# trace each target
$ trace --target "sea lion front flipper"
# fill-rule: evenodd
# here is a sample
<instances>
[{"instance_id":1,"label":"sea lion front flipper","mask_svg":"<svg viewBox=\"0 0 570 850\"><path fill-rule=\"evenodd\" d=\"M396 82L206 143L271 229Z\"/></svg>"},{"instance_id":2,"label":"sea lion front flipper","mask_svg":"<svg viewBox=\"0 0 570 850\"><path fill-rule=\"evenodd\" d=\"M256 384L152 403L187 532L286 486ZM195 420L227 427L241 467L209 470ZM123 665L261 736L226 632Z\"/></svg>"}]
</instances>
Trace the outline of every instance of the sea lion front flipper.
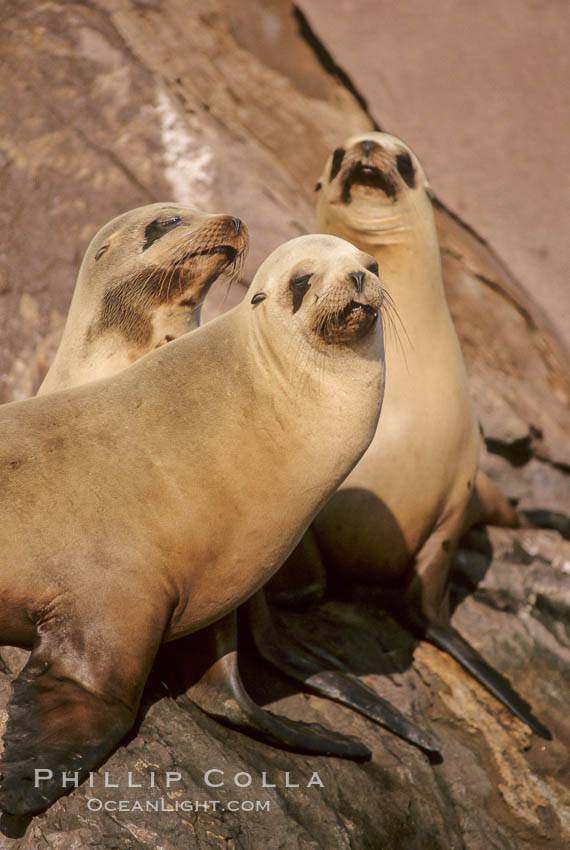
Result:
<instances>
[{"instance_id":1,"label":"sea lion front flipper","mask_svg":"<svg viewBox=\"0 0 570 850\"><path fill-rule=\"evenodd\" d=\"M75 786L87 772L98 765L132 727L148 672L162 635L161 628L126 629L118 634L108 622L106 626L90 624L88 636L77 623L69 621L53 628L46 626L26 665L13 684L12 694L7 706L8 718L4 738L5 746L0 765L0 810L15 815L33 813L44 809Z\"/></svg>"},{"instance_id":2,"label":"sea lion front flipper","mask_svg":"<svg viewBox=\"0 0 570 850\"><path fill-rule=\"evenodd\" d=\"M326 729L319 724L294 721L263 709L255 703L246 692L239 673L237 651L237 615L233 612L195 635L200 639L200 652L197 658L200 664L199 678L186 691L185 695L209 715L232 727L272 744L310 753L333 755L346 758L365 759L370 757L370 750L357 739Z\"/></svg>"},{"instance_id":3,"label":"sea lion front flipper","mask_svg":"<svg viewBox=\"0 0 570 850\"><path fill-rule=\"evenodd\" d=\"M431 753L440 752L440 745L436 737L421 729L352 673L336 658L323 650L303 644L303 655L282 634L277 635L263 592L259 591L247 604L247 610L250 632L256 647L263 658L270 664L294 679L304 684L311 691L334 700L355 710L385 727L404 739ZM323 670L323 664L335 668Z\"/></svg>"},{"instance_id":4,"label":"sea lion front flipper","mask_svg":"<svg viewBox=\"0 0 570 850\"><path fill-rule=\"evenodd\" d=\"M532 713L531 706L515 692L506 678L488 664L476 650L451 626L443 626L439 624L431 623L426 626L424 634L425 639L450 655L462 666L481 684L535 733L544 739L553 740L550 732Z\"/></svg>"}]
</instances>

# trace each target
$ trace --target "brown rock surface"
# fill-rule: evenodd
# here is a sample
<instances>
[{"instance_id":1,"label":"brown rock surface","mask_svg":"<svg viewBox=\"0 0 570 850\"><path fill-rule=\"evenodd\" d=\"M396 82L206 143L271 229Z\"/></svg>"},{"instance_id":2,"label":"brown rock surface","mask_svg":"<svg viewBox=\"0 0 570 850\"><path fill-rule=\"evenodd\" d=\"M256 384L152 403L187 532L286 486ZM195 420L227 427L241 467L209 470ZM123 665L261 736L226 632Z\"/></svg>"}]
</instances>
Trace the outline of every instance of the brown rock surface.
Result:
<instances>
[{"instance_id":1,"label":"brown rock surface","mask_svg":"<svg viewBox=\"0 0 570 850\"><path fill-rule=\"evenodd\" d=\"M457 560L454 625L523 693L556 736L551 744L532 736L450 660L431 647L416 644L366 592L330 596L312 616L280 615L292 630L326 644L381 693L441 737L444 759L439 765L370 722L337 705L299 692L296 686L266 669L249 653L244 658L250 690L258 700L294 717L322 722L363 738L374 754L365 765L282 752L225 729L169 692L167 649L148 688L140 729L105 764L94 779L29 823L2 818L0 847L37 848L308 848L470 848L563 848L569 824L568 632L570 550L556 532L490 530L471 534ZM349 134L373 124L331 60L307 33L301 39L288 2L254 0L235 5L216 0L93 0L86 2L3 0L0 145L3 191L0 207L4 235L0 271L2 401L33 394L57 343L83 249L100 224L130 206L169 198L243 216L253 241L243 282L275 244L312 228L312 188L330 149ZM568 361L542 312L483 241L440 208L438 215L447 288L491 453L484 463L506 491L526 506L543 505L569 512ZM88 799L145 801L221 800L216 809L172 812L89 811ZM225 770L226 787L208 789L202 776L209 767ZM230 800L270 802L270 811L227 810ZM241 296L238 287L223 305L223 285L210 299L210 316ZM252 787L237 788L231 778L241 770L252 774ZM10 673L0 675L1 705L6 705ZM166 789L165 771L180 771L183 780ZM316 770L326 787L304 787ZM128 770L144 789L126 788ZM301 788L283 788L286 770ZM103 788L105 770L120 789ZM277 788L261 788L262 771ZM157 788L148 788L151 770L157 773Z\"/></svg>"}]
</instances>

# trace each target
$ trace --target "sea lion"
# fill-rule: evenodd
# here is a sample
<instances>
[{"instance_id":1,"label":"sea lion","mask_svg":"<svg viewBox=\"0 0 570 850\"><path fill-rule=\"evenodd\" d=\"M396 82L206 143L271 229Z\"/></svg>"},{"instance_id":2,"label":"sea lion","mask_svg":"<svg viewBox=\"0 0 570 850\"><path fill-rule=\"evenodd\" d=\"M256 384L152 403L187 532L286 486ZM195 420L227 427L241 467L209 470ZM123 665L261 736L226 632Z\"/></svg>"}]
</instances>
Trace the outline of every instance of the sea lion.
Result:
<instances>
[{"instance_id":1,"label":"sea lion","mask_svg":"<svg viewBox=\"0 0 570 850\"><path fill-rule=\"evenodd\" d=\"M276 249L260 267L242 304L213 322L154 351L115 376L59 392L3 406L0 410L1 448L0 641L33 648L28 664L13 683L1 766L0 809L18 815L42 809L62 795L61 771L84 773L101 761L132 726L150 666L160 644L211 626L254 593L282 563L312 519L366 449L375 431L382 402L384 379L382 311L383 293L373 259L339 238L323 235L300 237ZM357 740L337 735L338 754L368 753ZM34 768L51 769L54 778L34 788ZM331 733L323 734L323 752L331 752ZM314 739L320 727L303 724Z\"/></svg>"},{"instance_id":2,"label":"sea lion","mask_svg":"<svg viewBox=\"0 0 570 850\"><path fill-rule=\"evenodd\" d=\"M119 371L132 359L137 359L156 347L156 339L168 341L187 331L189 322L197 326L200 306L212 277L200 275L201 264L212 255L198 250L194 227L190 232L191 245L185 244L185 254L192 252L185 265L187 287L182 296L174 288L167 313L159 300L146 301L143 311L139 307L141 287L150 288L129 265L128 256L132 256L135 269L140 265L141 246L147 245L148 233L161 234L162 246L160 269L145 263L143 269L164 290L163 281L170 278L169 257L176 259L181 249L178 241L163 239L174 221L173 205L152 205L133 211L102 229L89 248L82 267L73 301L78 305L68 319L61 347L56 356L56 363L43 385L43 391L79 385L89 376L90 381ZM197 680L188 688L188 664L176 663L176 672L181 671L174 686L210 715L227 724L277 745L296 746L311 752L322 752L325 742L321 734L313 743L306 729L299 736L296 726L284 718L279 721L251 700L242 683L237 662L238 652L237 622L233 612L177 647L177 659L185 653L201 657L202 663ZM326 695L333 689L336 700L362 711L366 706L368 715L408 741L431 753L439 751L439 743L433 735L418 727L337 662L336 669L322 673L320 661L314 662L310 655L303 655L283 638L280 643L282 670L302 671L302 680L306 687L323 694L322 681L326 681ZM121 291L122 312L131 321L132 333L98 334L89 346L86 341L91 328L100 327L111 291ZM268 640L277 637L261 590L249 607L257 635L263 628ZM97 259L119 227L123 280L117 281L114 265L96 266ZM137 313L145 325L155 328L155 312L159 315L161 333L135 334ZM205 244L209 243L207 230L199 229L198 236ZM123 229L128 225L133 239L129 246ZM328 745L334 753L339 744L335 736ZM236 238L244 229L233 219ZM137 348L133 350L130 336L138 336ZM210 216L210 220L220 229L219 216ZM197 307L188 315L189 303ZM352 755L363 755L361 746ZM241 254L245 249L245 241L241 239ZM231 260L231 249L229 245L225 250ZM174 651L170 648L169 657L174 658ZM198 220L206 217L198 212ZM350 754L345 746L342 754Z\"/></svg>"},{"instance_id":3,"label":"sea lion","mask_svg":"<svg viewBox=\"0 0 570 850\"><path fill-rule=\"evenodd\" d=\"M199 323L199 310L217 268L223 269L222 256L234 264L232 237L240 258L246 248L245 225L228 217L224 228L224 216L208 216L187 208L176 208L172 204L143 207L127 213L105 226L91 242L82 265L60 349L40 392L66 388L115 373L164 342L172 340ZM274 744L302 747L308 751L323 752L324 741L320 735L313 745L306 730L298 737L295 725L283 718L281 723L249 698L241 680L237 660L237 621L233 612L186 641L183 648L176 647L177 659L185 653L202 658L198 680L189 688L187 666L177 662L174 686L213 717ZM440 750L436 738L416 725L340 665L324 674L320 664L283 639L280 645L283 670L302 671L302 683L321 694L320 682L325 678L328 696L332 688L338 701L361 710L366 706L368 716L430 753ZM273 625L261 590L250 607L258 636L263 628L269 640L274 637ZM176 286L164 286L173 277L172 261L176 262L183 251L185 279ZM113 326L109 329L104 318L119 292L121 309ZM146 260L145 251L160 238L160 261L153 254ZM143 325L142 332L137 330L137 316ZM101 266L99 260L104 254L109 260ZM335 737L330 745L333 750L339 745ZM169 647L168 657L173 659L175 652ZM231 243L220 245L216 237ZM141 299L141 291L152 295ZM354 755L362 755L362 747Z\"/></svg>"},{"instance_id":4,"label":"sea lion","mask_svg":"<svg viewBox=\"0 0 570 850\"><path fill-rule=\"evenodd\" d=\"M323 574L323 564L351 580L400 584L398 615L419 636L448 652L537 734L550 739L550 733L508 683L449 624L449 590L452 559L462 533L480 521L517 528L520 520L515 510L479 467L480 436L477 418L470 397L465 366L443 291L439 249L428 182L418 158L402 141L386 133L374 132L350 138L330 156L318 184L317 230L341 236L373 256L382 268L382 278L399 319L399 333L386 334L387 383L381 422L370 448L312 525L305 550L311 552L312 576ZM279 646L274 651L266 637L256 643L267 658L279 662ZM288 586L287 563L279 578L278 591Z\"/></svg>"},{"instance_id":5,"label":"sea lion","mask_svg":"<svg viewBox=\"0 0 570 850\"><path fill-rule=\"evenodd\" d=\"M213 282L229 267L237 271L246 251L248 239L247 228L241 220L231 216L210 214L193 207L170 203L156 203L136 208L117 216L99 230L88 246L81 265L60 346L37 394L64 389L114 374L134 362L149 351L199 326L201 306Z\"/></svg>"}]
</instances>

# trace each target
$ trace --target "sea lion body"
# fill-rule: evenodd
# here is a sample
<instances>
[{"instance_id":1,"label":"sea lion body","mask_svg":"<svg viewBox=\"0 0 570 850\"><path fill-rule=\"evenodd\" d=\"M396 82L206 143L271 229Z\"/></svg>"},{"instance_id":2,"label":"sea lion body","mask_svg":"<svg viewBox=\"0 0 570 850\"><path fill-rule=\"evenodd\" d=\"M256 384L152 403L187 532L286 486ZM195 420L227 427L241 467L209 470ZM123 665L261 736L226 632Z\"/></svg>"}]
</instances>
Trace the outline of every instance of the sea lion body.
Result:
<instances>
[{"instance_id":1,"label":"sea lion body","mask_svg":"<svg viewBox=\"0 0 570 850\"><path fill-rule=\"evenodd\" d=\"M207 214L196 208L172 203L156 203L136 208L116 217L99 230L87 248L78 276L62 339L53 363L37 394L64 389L114 374L130 365L149 351L199 326L201 306L212 283L229 266L240 262L247 248L247 228L239 219L227 215Z\"/></svg>"},{"instance_id":2,"label":"sea lion body","mask_svg":"<svg viewBox=\"0 0 570 850\"><path fill-rule=\"evenodd\" d=\"M438 242L427 179L417 157L401 140L381 132L349 138L329 159L318 185L318 230L340 236L376 258L398 321L386 335L386 391L380 424L369 449L312 525L313 554L306 568L315 577L322 576L324 563L349 581L362 580L384 584L393 580L397 591L397 614L416 634L448 652L537 733L549 739L550 733L532 714L529 707L510 686L450 625L449 590L453 555L463 532L480 521L516 527L520 521L514 509L478 467L480 440L477 419L470 398L464 362L444 295ZM272 588L290 592L287 563ZM298 550L291 565L296 571L303 552ZM315 548L323 560L315 561Z\"/></svg>"},{"instance_id":3,"label":"sea lion body","mask_svg":"<svg viewBox=\"0 0 570 850\"><path fill-rule=\"evenodd\" d=\"M115 374L156 348L198 327L202 303L215 279L227 269L236 277L248 246L247 228L242 221L232 216L206 213L194 207L167 202L150 204L124 212L101 227L91 241L82 260L61 342L52 365L38 391L38 395L65 389ZM9 666L20 670L27 658L26 652L11 649Z\"/></svg>"},{"instance_id":4,"label":"sea lion body","mask_svg":"<svg viewBox=\"0 0 570 850\"><path fill-rule=\"evenodd\" d=\"M441 273L440 253L427 178L418 159L404 143L387 133L373 133L350 138L328 161L322 178L317 210L317 229L339 235L376 257L399 321L386 336L387 378L382 420L369 450L316 521L314 526L327 558L337 568L373 581L410 576L407 594L421 596L422 616L447 619L447 579L453 551L474 510L480 443L478 422L470 396L464 361L445 298ZM517 516L504 499L501 503L512 520Z\"/></svg>"},{"instance_id":5,"label":"sea lion body","mask_svg":"<svg viewBox=\"0 0 570 850\"><path fill-rule=\"evenodd\" d=\"M201 302L210 283L212 271L220 270L234 257L244 256L245 228L239 220L200 214L192 209L163 205L152 205L131 211L103 228L88 249L78 280L64 337L54 365L43 386L43 391L73 386L123 369L133 358L138 359L162 343L176 338L198 323ZM238 662L238 629L236 611L229 613L168 650L166 669L176 679L171 685L214 718L274 745L292 747L303 752L360 758L370 755L365 745L353 738L276 715L253 703L241 680ZM365 705L367 715L429 752L440 750L434 736L420 729L361 682L338 671L321 676L320 661L312 659L309 652L300 657L297 647L287 645L283 634L277 636L261 590L247 607L250 628L266 659L297 680L310 689L361 710ZM183 267L184 277L171 286L173 265L179 257L181 239L187 260ZM121 309L112 328L105 319L119 291ZM294 307L301 303L305 286L302 279L295 286ZM340 342L344 331L336 327L336 342ZM344 320L349 337L353 321ZM120 259L120 276L112 257ZM160 254L157 260L155 244L160 239ZM141 302L141 289L150 294Z\"/></svg>"},{"instance_id":6,"label":"sea lion body","mask_svg":"<svg viewBox=\"0 0 570 850\"><path fill-rule=\"evenodd\" d=\"M384 379L380 281L366 266L372 259L333 236L301 237L276 250L259 269L244 303L212 323L155 351L114 377L4 407L0 410L1 450L0 641L34 647L30 660L15 682L5 737L0 808L11 812L34 811L64 793L55 783L35 790L29 784L32 765L85 772L102 758L132 725L144 683L159 644L203 628L227 614L257 590L280 565L324 502L364 451L374 433L381 405Z\"/></svg>"},{"instance_id":7,"label":"sea lion body","mask_svg":"<svg viewBox=\"0 0 570 850\"><path fill-rule=\"evenodd\" d=\"M28 641L34 632L29 619L34 611L50 603L50 595L42 585L51 574L59 587L88 586L87 611L100 593L99 604L108 604L108 586L92 565L113 564L112 598L116 600L123 585L126 601L139 586L156 601L169 588L168 598L177 600L164 638L170 640L202 627L237 606L263 583L270 568L287 554L290 533L282 531L283 524L301 525L324 501L322 494L316 501L311 469L324 464L324 491L333 490L362 444L361 432L368 434L371 416L348 435L333 433L326 450L313 427L297 433L298 416L314 424L322 414L338 420L355 390L354 382L332 381L331 393L318 392L318 381L303 372L274 370L271 361L256 375L247 364L262 353L234 331L235 316L227 313L207 328L207 348L202 347L202 329L187 340L169 343L167 356L144 360L107 382L46 397L32 405L21 401L2 410L2 460L6 475L2 518L14 535L24 514L35 530L33 539L24 535L17 540L18 585L14 583L14 558L3 561L5 572L0 578L13 592L29 600L21 624L28 623ZM297 496L285 519L278 509L283 492L268 470L273 468ZM229 474L227 460L219 447L239 445L239 453ZM298 393L302 383L315 389L314 404L300 403ZM203 394L195 375L215 382L216 393ZM279 428L286 436L280 444L274 437L276 411ZM242 493L248 494L247 510L240 506ZM38 482L53 482L54 486L38 489ZM255 411L255 429L247 422ZM46 563L41 551L53 552ZM3 633L4 640L20 636ZM246 512L254 522L242 521Z\"/></svg>"},{"instance_id":8,"label":"sea lion body","mask_svg":"<svg viewBox=\"0 0 570 850\"><path fill-rule=\"evenodd\" d=\"M419 161L405 145L387 134L372 134L347 140L339 172L332 184L324 184L333 162L328 163L318 204L317 227L321 232L342 233L346 239L376 257L399 321L386 336L387 377L382 419L370 448L314 525L320 538L325 541L327 560L364 578L399 577L410 571L410 562L437 530L442 546L452 549L463 526L462 517L469 503L478 466L479 432L460 348L444 295L438 243L427 181ZM378 190L373 184L374 172L363 177L372 185L352 183L347 191L341 176L355 173L354 164L363 160L385 175L389 192ZM398 157L404 157L410 186L397 170ZM362 148L363 143L371 148L367 154ZM334 545L326 545L334 533Z\"/></svg>"}]
</instances>

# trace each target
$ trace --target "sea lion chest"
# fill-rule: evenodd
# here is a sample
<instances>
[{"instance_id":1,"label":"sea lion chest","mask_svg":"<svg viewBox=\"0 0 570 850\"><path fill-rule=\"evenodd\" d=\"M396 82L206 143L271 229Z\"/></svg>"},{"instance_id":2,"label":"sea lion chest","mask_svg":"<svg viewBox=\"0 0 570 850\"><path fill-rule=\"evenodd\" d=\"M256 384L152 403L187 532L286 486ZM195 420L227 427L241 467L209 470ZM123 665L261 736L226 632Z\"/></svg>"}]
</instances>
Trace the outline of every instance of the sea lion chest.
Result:
<instances>
[{"instance_id":1,"label":"sea lion chest","mask_svg":"<svg viewBox=\"0 0 570 850\"><path fill-rule=\"evenodd\" d=\"M443 292L438 254L414 244L410 246L366 247L378 260L381 277L394 303L392 322L385 335L386 379L384 402L379 424L370 447L315 523L318 536L332 563L343 569L348 562L365 577L369 572L377 578L379 559L387 576L397 576L408 570L411 555L423 545L442 516L468 500L477 468L479 440L477 424L470 397L462 355ZM339 545L327 545L335 538Z\"/></svg>"}]
</instances>

